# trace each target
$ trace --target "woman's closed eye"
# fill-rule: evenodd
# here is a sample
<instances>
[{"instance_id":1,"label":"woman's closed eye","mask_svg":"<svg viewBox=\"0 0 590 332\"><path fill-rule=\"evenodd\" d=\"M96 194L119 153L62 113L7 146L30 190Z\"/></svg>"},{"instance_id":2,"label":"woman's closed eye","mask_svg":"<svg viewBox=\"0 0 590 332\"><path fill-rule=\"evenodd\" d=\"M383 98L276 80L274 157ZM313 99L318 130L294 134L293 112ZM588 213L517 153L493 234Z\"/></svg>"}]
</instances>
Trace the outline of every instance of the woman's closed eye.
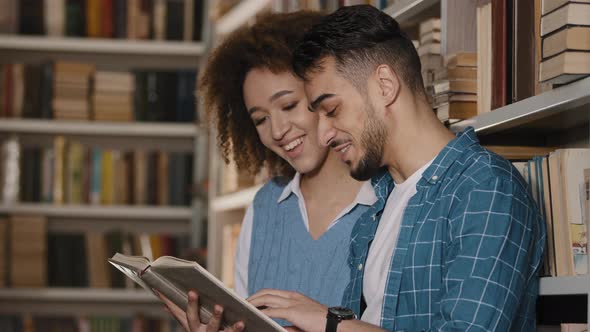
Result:
<instances>
[{"instance_id":1,"label":"woman's closed eye","mask_svg":"<svg viewBox=\"0 0 590 332\"><path fill-rule=\"evenodd\" d=\"M253 119L253 121L256 127L257 126L261 125L266 121L267 117L267 116L264 116L259 118Z\"/></svg>"}]
</instances>

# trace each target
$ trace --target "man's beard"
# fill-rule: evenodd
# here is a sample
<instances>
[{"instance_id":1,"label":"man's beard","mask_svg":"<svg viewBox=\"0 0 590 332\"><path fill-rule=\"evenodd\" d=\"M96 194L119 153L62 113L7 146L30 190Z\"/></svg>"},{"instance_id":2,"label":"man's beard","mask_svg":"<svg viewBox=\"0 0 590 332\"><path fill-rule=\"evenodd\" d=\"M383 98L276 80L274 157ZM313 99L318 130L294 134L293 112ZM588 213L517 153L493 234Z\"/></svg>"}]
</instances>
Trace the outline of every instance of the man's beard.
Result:
<instances>
[{"instance_id":1,"label":"man's beard","mask_svg":"<svg viewBox=\"0 0 590 332\"><path fill-rule=\"evenodd\" d=\"M350 173L353 178L359 181L364 181L369 180L372 176L376 175L380 168L387 134L387 129L379 120L375 118L375 112L370 106L367 110L367 123L361 135L360 141L362 150L366 152L361 158L356 168L352 168Z\"/></svg>"}]
</instances>

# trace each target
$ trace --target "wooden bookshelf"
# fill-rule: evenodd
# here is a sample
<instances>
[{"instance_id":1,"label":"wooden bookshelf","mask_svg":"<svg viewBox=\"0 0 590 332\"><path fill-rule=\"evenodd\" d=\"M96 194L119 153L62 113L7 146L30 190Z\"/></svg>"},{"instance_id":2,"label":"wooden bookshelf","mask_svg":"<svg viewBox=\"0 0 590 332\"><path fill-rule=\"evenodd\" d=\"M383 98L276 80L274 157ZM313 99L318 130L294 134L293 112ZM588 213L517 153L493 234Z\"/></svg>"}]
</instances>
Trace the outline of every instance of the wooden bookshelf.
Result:
<instances>
[{"instance_id":1,"label":"wooden bookshelf","mask_svg":"<svg viewBox=\"0 0 590 332\"><path fill-rule=\"evenodd\" d=\"M4 132L22 134L41 134L64 135L98 136L119 137L143 137L158 138L193 139L202 132L196 125L189 123L166 123L132 122L125 123L111 122L85 121L70 121L39 119L16 119L2 118L0 122L0 132Z\"/></svg>"},{"instance_id":2,"label":"wooden bookshelf","mask_svg":"<svg viewBox=\"0 0 590 332\"><path fill-rule=\"evenodd\" d=\"M97 63L111 66L114 62L117 68L198 68L199 60L206 52L207 48L205 43L174 41L137 40L59 37L12 35L0 35L0 61L3 62L17 58L21 61L48 61L56 59Z\"/></svg>"},{"instance_id":3,"label":"wooden bookshelf","mask_svg":"<svg viewBox=\"0 0 590 332\"><path fill-rule=\"evenodd\" d=\"M137 69L155 71L197 70L204 62L209 46L208 1L203 6L203 42L60 37L0 34L0 63L41 63L58 61L94 64L99 71L122 71L131 72ZM205 183L207 171L206 155L208 137L198 124L190 123L67 121L60 120L0 118L0 139L17 136L21 147L52 147L54 136L65 135L66 139L79 142L86 146L123 151L134 151L138 150L192 153L192 183L185 181L186 188ZM189 206L79 205L68 204L58 205L43 203L0 203L0 215L39 215L47 217L47 232L66 233L107 232L115 230L126 233L182 236L190 234L191 247L200 248L203 244L201 234L203 227L207 199L206 194L193 198ZM140 316L171 319L170 315L163 310L160 301L153 295L141 289L47 288L34 289L0 288L0 314L22 315L29 314L44 316L92 317L101 316L128 318Z\"/></svg>"},{"instance_id":4,"label":"wooden bookshelf","mask_svg":"<svg viewBox=\"0 0 590 332\"><path fill-rule=\"evenodd\" d=\"M112 206L90 205L59 205L36 203L20 203L12 205L0 204L0 214L25 214L42 215L48 217L71 218L94 219L142 220L146 221L179 220L183 220L188 221L192 216L192 211L190 207L174 207L152 206Z\"/></svg>"},{"instance_id":5,"label":"wooden bookshelf","mask_svg":"<svg viewBox=\"0 0 590 332\"><path fill-rule=\"evenodd\" d=\"M571 128L590 123L590 113L587 109L590 105L590 77L530 98L511 104L490 112L460 122L451 126L451 130L458 132L472 125L480 135L486 135L537 123L543 123L535 130L549 132Z\"/></svg>"},{"instance_id":6,"label":"wooden bookshelf","mask_svg":"<svg viewBox=\"0 0 590 332\"><path fill-rule=\"evenodd\" d=\"M0 313L7 314L16 314L24 312L34 314L63 316L66 312L70 315L82 316L87 315L105 315L123 317L135 315L139 312L156 317L166 317L167 313L161 309L162 305L156 297L142 289L133 290L127 289L53 288L31 289L0 289Z\"/></svg>"},{"instance_id":7,"label":"wooden bookshelf","mask_svg":"<svg viewBox=\"0 0 590 332\"><path fill-rule=\"evenodd\" d=\"M18 50L40 52L83 53L96 53L116 55L135 55L146 56L199 57L205 54L206 48L204 44L195 42L169 41L137 40L113 39L84 38L10 35L0 35L0 49L4 51Z\"/></svg>"},{"instance_id":8,"label":"wooden bookshelf","mask_svg":"<svg viewBox=\"0 0 590 332\"><path fill-rule=\"evenodd\" d=\"M404 25L417 20L423 13L427 11L440 4L440 0L398 0L392 5L384 9L383 11L391 16L398 21L399 24Z\"/></svg>"}]
</instances>

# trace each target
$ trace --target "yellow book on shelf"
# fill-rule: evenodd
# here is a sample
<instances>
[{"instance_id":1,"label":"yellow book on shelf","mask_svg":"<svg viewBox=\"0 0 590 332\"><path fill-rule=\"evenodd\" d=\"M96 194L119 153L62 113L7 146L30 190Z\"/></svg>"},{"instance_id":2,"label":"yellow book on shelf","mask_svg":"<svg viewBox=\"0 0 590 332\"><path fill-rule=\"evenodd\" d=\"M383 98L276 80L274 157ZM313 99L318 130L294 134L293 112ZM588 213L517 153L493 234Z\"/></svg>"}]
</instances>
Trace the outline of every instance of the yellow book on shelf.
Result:
<instances>
[{"instance_id":1,"label":"yellow book on shelf","mask_svg":"<svg viewBox=\"0 0 590 332\"><path fill-rule=\"evenodd\" d=\"M114 202L114 181L113 158L113 151L108 150L104 150L102 157L102 162L101 193L101 203L105 205L112 205Z\"/></svg>"},{"instance_id":2,"label":"yellow book on shelf","mask_svg":"<svg viewBox=\"0 0 590 332\"><path fill-rule=\"evenodd\" d=\"M162 247L161 238L159 234L153 234L149 236L151 249L152 253L153 259L156 259L162 256Z\"/></svg>"},{"instance_id":3,"label":"yellow book on shelf","mask_svg":"<svg viewBox=\"0 0 590 332\"><path fill-rule=\"evenodd\" d=\"M88 37L96 38L101 37L101 20L102 22L101 13L101 0L87 0L86 5L87 32Z\"/></svg>"}]
</instances>

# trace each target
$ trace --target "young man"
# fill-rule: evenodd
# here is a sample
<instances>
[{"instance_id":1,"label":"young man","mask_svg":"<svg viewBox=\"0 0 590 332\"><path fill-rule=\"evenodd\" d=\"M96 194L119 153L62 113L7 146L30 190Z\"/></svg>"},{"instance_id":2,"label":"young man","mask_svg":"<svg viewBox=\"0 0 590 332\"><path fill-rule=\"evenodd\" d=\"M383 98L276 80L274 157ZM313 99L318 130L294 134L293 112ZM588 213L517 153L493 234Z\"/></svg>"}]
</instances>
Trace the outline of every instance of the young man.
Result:
<instances>
[{"instance_id":1,"label":"young man","mask_svg":"<svg viewBox=\"0 0 590 332\"><path fill-rule=\"evenodd\" d=\"M419 58L411 42L404 34L395 20L371 6L343 7L325 18L308 33L296 53L294 67L298 75L304 78L311 111L320 113L319 136L322 144L332 147L350 167L352 176L360 180L369 179L384 165L396 182L383 210L360 220L353 231L350 258L352 277L343 299L344 308L328 308L297 293L275 290L264 290L250 297L252 304L269 307L265 311L270 317L285 319L304 331L462 331L535 331L535 301L538 294L538 275L545 239L544 223L520 176L508 161L482 148L472 128L455 136L440 123L428 102L423 87ZM387 186L387 178L382 178L375 187Z\"/></svg>"}]
</instances>

